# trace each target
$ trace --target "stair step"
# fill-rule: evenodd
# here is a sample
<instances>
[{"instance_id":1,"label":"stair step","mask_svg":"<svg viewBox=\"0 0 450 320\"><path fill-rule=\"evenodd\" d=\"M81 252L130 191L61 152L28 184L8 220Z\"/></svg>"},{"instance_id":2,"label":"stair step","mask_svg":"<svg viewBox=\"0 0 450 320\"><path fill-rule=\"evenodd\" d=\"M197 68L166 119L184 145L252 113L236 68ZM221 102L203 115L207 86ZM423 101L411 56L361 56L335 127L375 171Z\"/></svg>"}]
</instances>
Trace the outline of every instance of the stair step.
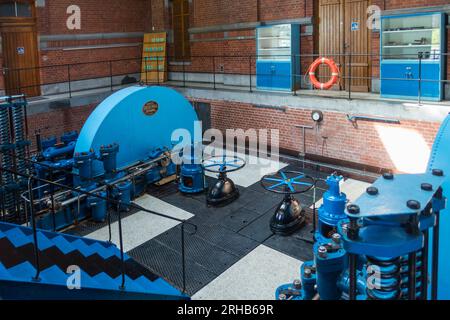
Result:
<instances>
[{"instance_id":1,"label":"stair step","mask_svg":"<svg viewBox=\"0 0 450 320\"><path fill-rule=\"evenodd\" d=\"M68 241L67 240L64 236L60 235L58 236L53 238L52 241L56 246L59 250L65 254L67 254L73 251L78 249L75 243L75 245L74 245Z\"/></svg>"},{"instance_id":2,"label":"stair step","mask_svg":"<svg viewBox=\"0 0 450 320\"><path fill-rule=\"evenodd\" d=\"M133 280L127 276L125 276L125 286L124 291L129 292L137 292L146 293L149 291L138 284L135 280ZM122 277L121 275L114 279L114 280L116 288L119 288L122 284Z\"/></svg>"},{"instance_id":3,"label":"stair step","mask_svg":"<svg viewBox=\"0 0 450 320\"><path fill-rule=\"evenodd\" d=\"M16 279L29 281L30 280L35 276L36 271L32 264L27 261L22 263L8 269L8 271L11 276Z\"/></svg>"},{"instance_id":4,"label":"stair step","mask_svg":"<svg viewBox=\"0 0 450 320\"><path fill-rule=\"evenodd\" d=\"M159 278L151 283L159 289L154 291L157 292L163 292L166 294L177 296L182 295L181 291L177 289L171 285L166 281L162 278Z\"/></svg>"},{"instance_id":5,"label":"stair step","mask_svg":"<svg viewBox=\"0 0 450 320\"><path fill-rule=\"evenodd\" d=\"M115 247L106 248L102 245L100 243L96 243L90 246L98 254L102 257L102 258L107 259L115 255L120 258L120 250L116 250L118 249Z\"/></svg>"},{"instance_id":6,"label":"stair step","mask_svg":"<svg viewBox=\"0 0 450 320\"><path fill-rule=\"evenodd\" d=\"M33 242L33 238L26 235L17 227L18 228L12 228L6 231L3 232L13 245L17 248Z\"/></svg>"},{"instance_id":7,"label":"stair step","mask_svg":"<svg viewBox=\"0 0 450 320\"><path fill-rule=\"evenodd\" d=\"M86 244L86 242L81 239L77 239L77 240L71 243L71 245L81 252L85 257L88 257L96 253L97 251L93 247Z\"/></svg>"},{"instance_id":8,"label":"stair step","mask_svg":"<svg viewBox=\"0 0 450 320\"><path fill-rule=\"evenodd\" d=\"M41 231L37 231L37 237L38 247L40 251L44 251L49 248L55 246L55 244L46 237ZM33 239L31 235L30 237Z\"/></svg>"},{"instance_id":9,"label":"stair step","mask_svg":"<svg viewBox=\"0 0 450 320\"><path fill-rule=\"evenodd\" d=\"M81 270L80 269L81 279L81 289L86 288L102 289L103 287L102 285L90 276L85 271Z\"/></svg>"},{"instance_id":10,"label":"stair step","mask_svg":"<svg viewBox=\"0 0 450 320\"><path fill-rule=\"evenodd\" d=\"M0 261L0 279L5 280L12 280L12 278L9 272L8 271Z\"/></svg>"},{"instance_id":11,"label":"stair step","mask_svg":"<svg viewBox=\"0 0 450 320\"><path fill-rule=\"evenodd\" d=\"M59 268L55 265L53 265L40 273L40 277L42 282L48 284L62 285L66 285L69 275L65 273Z\"/></svg>"}]
</instances>

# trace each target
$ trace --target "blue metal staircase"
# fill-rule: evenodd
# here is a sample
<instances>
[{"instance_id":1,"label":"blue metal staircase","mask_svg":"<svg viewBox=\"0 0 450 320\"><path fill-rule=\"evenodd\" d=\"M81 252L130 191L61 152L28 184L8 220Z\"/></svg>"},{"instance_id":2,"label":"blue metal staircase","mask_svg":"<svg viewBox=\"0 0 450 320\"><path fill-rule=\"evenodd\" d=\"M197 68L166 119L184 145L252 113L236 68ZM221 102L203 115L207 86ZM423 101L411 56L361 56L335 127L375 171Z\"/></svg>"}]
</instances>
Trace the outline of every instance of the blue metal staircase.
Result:
<instances>
[{"instance_id":1,"label":"blue metal staircase","mask_svg":"<svg viewBox=\"0 0 450 320\"><path fill-rule=\"evenodd\" d=\"M12 224L0 222L0 299L146 299L187 299L189 298L125 254L122 263L120 250L114 245L109 243L57 233L37 230L38 255L39 263L36 259L33 229ZM77 266L80 276L80 289L69 289L67 283L72 274L67 273L70 266ZM121 287L124 276L125 286ZM40 273L35 268L38 264ZM38 273L38 280L34 279Z\"/></svg>"}]
</instances>

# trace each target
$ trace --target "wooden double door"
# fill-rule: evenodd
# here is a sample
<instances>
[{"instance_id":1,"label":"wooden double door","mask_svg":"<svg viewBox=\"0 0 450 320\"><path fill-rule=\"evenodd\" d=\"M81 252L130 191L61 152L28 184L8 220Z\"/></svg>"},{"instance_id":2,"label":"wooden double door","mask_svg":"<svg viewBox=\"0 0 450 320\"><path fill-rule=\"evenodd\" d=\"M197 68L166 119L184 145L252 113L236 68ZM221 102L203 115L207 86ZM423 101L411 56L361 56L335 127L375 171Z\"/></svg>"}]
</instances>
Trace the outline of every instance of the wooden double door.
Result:
<instances>
[{"instance_id":1,"label":"wooden double door","mask_svg":"<svg viewBox=\"0 0 450 320\"><path fill-rule=\"evenodd\" d=\"M339 84L334 89L346 90L350 89L354 91L369 92L371 83L370 78L371 57L370 54L370 30L367 26L368 15L367 10L370 5L370 0L318 0L318 18L319 22L318 31L319 55L325 57L333 58L339 66L341 76ZM330 74L326 67L321 67L319 74L322 78L327 78Z\"/></svg>"}]
</instances>

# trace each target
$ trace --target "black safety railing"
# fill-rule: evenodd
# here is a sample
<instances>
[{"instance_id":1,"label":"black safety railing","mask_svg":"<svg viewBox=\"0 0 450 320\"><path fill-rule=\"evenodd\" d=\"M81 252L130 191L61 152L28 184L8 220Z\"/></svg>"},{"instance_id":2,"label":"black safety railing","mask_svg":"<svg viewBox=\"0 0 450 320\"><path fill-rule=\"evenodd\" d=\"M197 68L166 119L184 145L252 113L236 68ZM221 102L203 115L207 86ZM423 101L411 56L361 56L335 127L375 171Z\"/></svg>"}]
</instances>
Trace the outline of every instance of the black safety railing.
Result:
<instances>
[{"instance_id":1,"label":"black safety railing","mask_svg":"<svg viewBox=\"0 0 450 320\"><path fill-rule=\"evenodd\" d=\"M44 187L49 187L50 191L50 212L52 216L53 224L53 231L56 231L55 216L57 212L54 199L55 193L55 188L61 191L68 191L79 196L83 195L88 197L106 201L108 208L112 207L116 209L117 216L121 269L121 284L119 289L124 290L126 283L126 270L124 258L124 251L122 221L121 208L125 207L145 212L157 216L175 221L181 224L181 256L182 278L182 292L186 294L186 272L185 241L185 225L190 225L193 229L192 233L197 232L197 226L186 220L177 218L153 211L143 207L133 202L124 204L119 200L93 192L88 191L66 185L58 181L53 181L41 178L34 175L21 173L11 168L5 168L0 165L0 175L3 171L13 174L16 180L27 180L27 190L23 193L21 198L25 201L23 208L26 212L27 218L31 225L33 233L33 244L36 273L32 280L39 281L41 270L38 236L38 230L36 224L37 214L35 208L35 201L34 196L37 189ZM108 209L108 220L109 238L108 242L112 244L112 232L110 211ZM34 161L29 159L22 159L27 162L34 163ZM40 183L39 187L33 187L34 183ZM105 186L111 188L114 184Z\"/></svg>"},{"instance_id":2,"label":"black safety railing","mask_svg":"<svg viewBox=\"0 0 450 320\"><path fill-rule=\"evenodd\" d=\"M113 91L127 85L142 84L164 85L180 87L222 89L246 91L252 92L258 88L257 79L273 76L273 70L265 71L257 67L258 62L269 61L290 61L295 72L276 71L276 77L284 82L299 83L298 87L294 85L289 87L293 95L318 94L322 96L336 97L338 90L316 90L309 80L308 73L309 67L314 60L320 57L331 58L337 63L340 73L336 88L344 93L339 95L350 100L355 96L355 87L371 88L374 81L402 81L418 84L417 100L420 103L424 97L423 90L425 84L433 83L446 84L450 82L447 78L450 74L445 67L450 65L448 59L450 54L435 52L420 52L416 54L399 54L391 55L344 53L284 55L220 55L191 56L183 62L178 62L172 57L140 57L116 60L109 60L57 65L47 65L34 68L11 69L5 68L1 70L5 78L3 90L19 93L30 91L39 91L42 96L65 95L73 98L75 94L109 90ZM406 64L415 61L419 64L418 74L414 76L399 72L398 77L381 77L380 65L382 60L399 61ZM424 72L423 64L430 62L442 60L444 78L430 78L429 74ZM324 67L320 67L317 77L320 82L328 82L330 73ZM39 83L27 83L33 74L39 74L40 79Z\"/></svg>"}]
</instances>

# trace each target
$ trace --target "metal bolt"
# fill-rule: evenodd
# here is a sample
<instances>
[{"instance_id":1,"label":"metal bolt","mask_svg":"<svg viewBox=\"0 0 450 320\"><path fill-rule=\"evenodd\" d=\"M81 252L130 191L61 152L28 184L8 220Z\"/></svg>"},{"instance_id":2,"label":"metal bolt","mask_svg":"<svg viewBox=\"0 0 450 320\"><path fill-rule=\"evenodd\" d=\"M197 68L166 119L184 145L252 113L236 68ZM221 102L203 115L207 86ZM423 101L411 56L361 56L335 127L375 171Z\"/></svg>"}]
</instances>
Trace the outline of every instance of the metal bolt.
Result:
<instances>
[{"instance_id":1,"label":"metal bolt","mask_svg":"<svg viewBox=\"0 0 450 320\"><path fill-rule=\"evenodd\" d=\"M443 170L439 169L433 169L432 172L433 175L436 176L442 177L444 174Z\"/></svg>"},{"instance_id":2,"label":"metal bolt","mask_svg":"<svg viewBox=\"0 0 450 320\"><path fill-rule=\"evenodd\" d=\"M379 193L378 188L371 186L372 187L368 187L366 190L366 191L369 195L373 195L373 196L378 194Z\"/></svg>"},{"instance_id":3,"label":"metal bolt","mask_svg":"<svg viewBox=\"0 0 450 320\"><path fill-rule=\"evenodd\" d=\"M427 183L422 183L421 185L421 189L425 191L431 191L433 190L433 186L431 184Z\"/></svg>"},{"instance_id":4,"label":"metal bolt","mask_svg":"<svg viewBox=\"0 0 450 320\"><path fill-rule=\"evenodd\" d=\"M337 233L334 233L332 236L332 240L337 244L339 244L341 241L341 235Z\"/></svg>"},{"instance_id":5,"label":"metal bolt","mask_svg":"<svg viewBox=\"0 0 450 320\"><path fill-rule=\"evenodd\" d=\"M305 268L304 271L304 277L307 278L311 278L312 272L310 268Z\"/></svg>"},{"instance_id":6,"label":"metal bolt","mask_svg":"<svg viewBox=\"0 0 450 320\"><path fill-rule=\"evenodd\" d=\"M347 206L347 209L348 213L353 214L358 214L360 213L360 209L358 205L352 204L351 204Z\"/></svg>"},{"instance_id":7,"label":"metal bolt","mask_svg":"<svg viewBox=\"0 0 450 320\"><path fill-rule=\"evenodd\" d=\"M421 205L420 202L419 202L415 200L411 200L407 201L407 207L411 209L416 210L420 209Z\"/></svg>"},{"instance_id":8,"label":"metal bolt","mask_svg":"<svg viewBox=\"0 0 450 320\"><path fill-rule=\"evenodd\" d=\"M287 298L285 294L279 294L279 300L286 300L286 298Z\"/></svg>"},{"instance_id":9,"label":"metal bolt","mask_svg":"<svg viewBox=\"0 0 450 320\"><path fill-rule=\"evenodd\" d=\"M348 231L349 225L347 223L343 223L345 224L342 224L342 231L345 233L349 232Z\"/></svg>"},{"instance_id":10,"label":"metal bolt","mask_svg":"<svg viewBox=\"0 0 450 320\"><path fill-rule=\"evenodd\" d=\"M321 245L318 249L318 253L319 257L324 258L328 257L327 256L327 252L328 252L326 247L322 246Z\"/></svg>"},{"instance_id":11,"label":"metal bolt","mask_svg":"<svg viewBox=\"0 0 450 320\"><path fill-rule=\"evenodd\" d=\"M294 288L298 290L301 289L302 285L301 281L299 279L295 279L293 282L293 284Z\"/></svg>"},{"instance_id":12,"label":"metal bolt","mask_svg":"<svg viewBox=\"0 0 450 320\"><path fill-rule=\"evenodd\" d=\"M394 179L394 175L391 173L384 173L383 176L384 179L388 180L392 180Z\"/></svg>"}]
</instances>

